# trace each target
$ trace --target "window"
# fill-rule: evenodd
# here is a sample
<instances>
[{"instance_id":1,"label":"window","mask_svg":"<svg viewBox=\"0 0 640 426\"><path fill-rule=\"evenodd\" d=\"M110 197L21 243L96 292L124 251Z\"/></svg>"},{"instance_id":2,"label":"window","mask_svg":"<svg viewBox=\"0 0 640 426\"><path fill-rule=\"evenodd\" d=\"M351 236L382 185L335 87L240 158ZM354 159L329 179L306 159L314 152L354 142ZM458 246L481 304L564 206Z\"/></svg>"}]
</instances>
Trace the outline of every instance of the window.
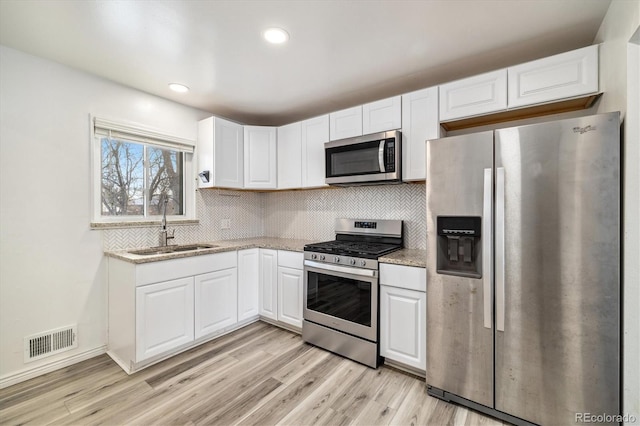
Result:
<instances>
[{"instance_id":1,"label":"window","mask_svg":"<svg viewBox=\"0 0 640 426\"><path fill-rule=\"evenodd\" d=\"M96 119L94 124L94 222L118 222L156 220L162 215L165 202L167 215L170 219L193 218L193 182L186 177L191 176L193 147L189 142L151 132L141 129Z\"/></svg>"}]
</instances>

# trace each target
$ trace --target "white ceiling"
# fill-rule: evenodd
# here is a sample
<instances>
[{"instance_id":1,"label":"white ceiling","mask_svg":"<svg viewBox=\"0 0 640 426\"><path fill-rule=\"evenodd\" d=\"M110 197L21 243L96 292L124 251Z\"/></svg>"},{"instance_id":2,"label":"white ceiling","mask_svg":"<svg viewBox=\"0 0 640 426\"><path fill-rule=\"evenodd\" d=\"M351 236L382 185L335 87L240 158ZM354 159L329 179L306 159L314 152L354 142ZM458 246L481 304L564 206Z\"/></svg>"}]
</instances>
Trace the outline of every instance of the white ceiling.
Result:
<instances>
[{"instance_id":1,"label":"white ceiling","mask_svg":"<svg viewBox=\"0 0 640 426\"><path fill-rule=\"evenodd\" d=\"M159 96L249 124L278 125L475 74L581 47L591 44L611 0L425 0L421 1L315 0L282 1L266 0L209 1L21 0L0 0L0 44L53 60ZM290 33L290 41L284 45L269 45L261 37L261 31L272 26L282 27ZM169 82L180 82L192 88L188 94L173 93L167 88Z\"/></svg>"}]
</instances>

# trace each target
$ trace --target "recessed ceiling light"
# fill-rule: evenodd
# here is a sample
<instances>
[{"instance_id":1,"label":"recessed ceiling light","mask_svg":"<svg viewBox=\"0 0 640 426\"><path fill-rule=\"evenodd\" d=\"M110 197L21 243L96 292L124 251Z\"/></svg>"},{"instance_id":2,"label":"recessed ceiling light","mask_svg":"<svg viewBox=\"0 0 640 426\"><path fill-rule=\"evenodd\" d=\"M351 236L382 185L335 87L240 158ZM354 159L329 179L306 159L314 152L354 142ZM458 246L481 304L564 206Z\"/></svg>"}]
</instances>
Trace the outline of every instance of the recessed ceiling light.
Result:
<instances>
[{"instance_id":1,"label":"recessed ceiling light","mask_svg":"<svg viewBox=\"0 0 640 426\"><path fill-rule=\"evenodd\" d=\"M263 34L264 38L269 42L275 44L280 44L286 42L289 38L289 34L284 30L280 28L270 28L265 30Z\"/></svg>"},{"instance_id":2,"label":"recessed ceiling light","mask_svg":"<svg viewBox=\"0 0 640 426\"><path fill-rule=\"evenodd\" d=\"M170 83L169 86L170 89L176 92L183 93L190 91L188 90L190 89L186 86L178 83Z\"/></svg>"}]
</instances>

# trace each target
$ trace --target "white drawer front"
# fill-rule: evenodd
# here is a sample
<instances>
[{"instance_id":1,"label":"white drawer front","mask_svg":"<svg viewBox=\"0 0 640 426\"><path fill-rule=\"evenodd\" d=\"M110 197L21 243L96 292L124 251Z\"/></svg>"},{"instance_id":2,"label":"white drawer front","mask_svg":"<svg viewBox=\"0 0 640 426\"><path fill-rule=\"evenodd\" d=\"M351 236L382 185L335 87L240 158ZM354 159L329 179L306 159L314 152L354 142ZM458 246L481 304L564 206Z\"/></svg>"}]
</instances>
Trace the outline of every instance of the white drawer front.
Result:
<instances>
[{"instance_id":1,"label":"white drawer front","mask_svg":"<svg viewBox=\"0 0 640 426\"><path fill-rule=\"evenodd\" d=\"M380 284L383 285L419 291L426 292L426 268L403 266L405 265L399 265L382 263L379 265L380 275Z\"/></svg>"},{"instance_id":2,"label":"white drawer front","mask_svg":"<svg viewBox=\"0 0 640 426\"><path fill-rule=\"evenodd\" d=\"M288 251L278 250L278 266L286 267L296 269L303 270L304 254L301 252L294 252Z\"/></svg>"}]
</instances>

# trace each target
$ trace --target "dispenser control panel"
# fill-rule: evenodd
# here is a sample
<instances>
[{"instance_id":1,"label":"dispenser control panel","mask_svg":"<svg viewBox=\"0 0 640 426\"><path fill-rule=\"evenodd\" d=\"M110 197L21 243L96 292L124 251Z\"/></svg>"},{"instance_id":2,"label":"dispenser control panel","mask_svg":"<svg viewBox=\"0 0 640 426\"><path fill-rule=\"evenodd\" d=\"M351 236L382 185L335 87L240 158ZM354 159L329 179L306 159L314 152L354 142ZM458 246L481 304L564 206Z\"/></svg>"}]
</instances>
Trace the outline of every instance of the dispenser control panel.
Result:
<instances>
[{"instance_id":1,"label":"dispenser control panel","mask_svg":"<svg viewBox=\"0 0 640 426\"><path fill-rule=\"evenodd\" d=\"M437 260L437 273L476 278L482 278L481 263L482 256L481 249L481 217L471 216L437 216L438 247Z\"/></svg>"}]
</instances>

